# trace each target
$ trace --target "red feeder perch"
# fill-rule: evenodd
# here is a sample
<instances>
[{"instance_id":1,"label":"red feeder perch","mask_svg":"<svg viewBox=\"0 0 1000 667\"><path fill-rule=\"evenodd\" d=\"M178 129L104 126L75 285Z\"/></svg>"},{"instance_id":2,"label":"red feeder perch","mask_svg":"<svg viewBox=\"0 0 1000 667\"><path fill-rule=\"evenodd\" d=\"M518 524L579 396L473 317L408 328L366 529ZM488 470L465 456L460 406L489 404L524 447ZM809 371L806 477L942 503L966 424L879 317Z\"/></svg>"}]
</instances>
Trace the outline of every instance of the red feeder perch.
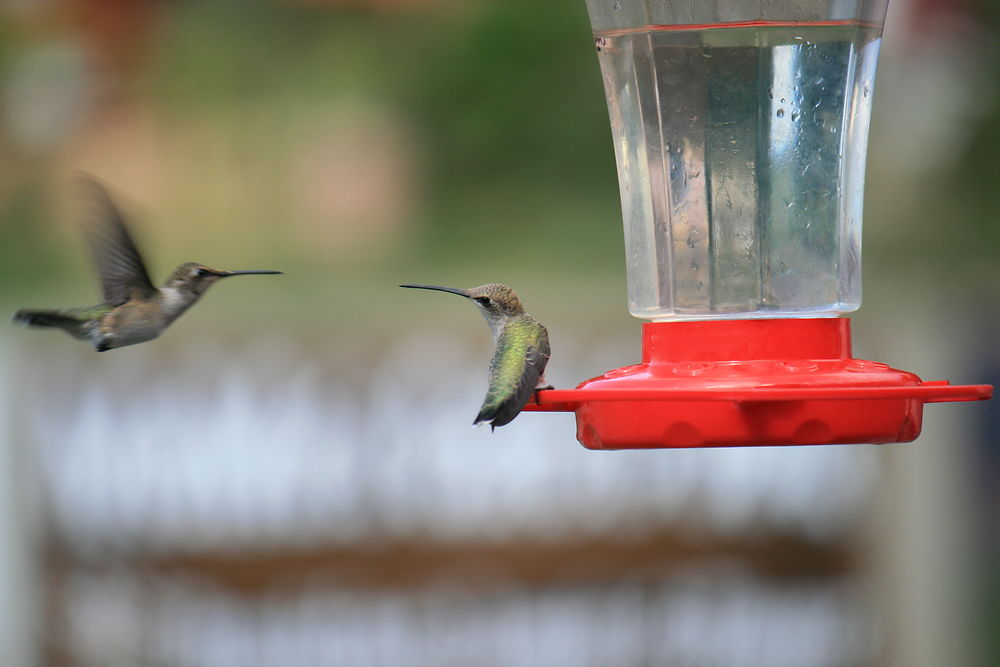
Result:
<instances>
[{"instance_id":1,"label":"red feeder perch","mask_svg":"<svg viewBox=\"0 0 1000 667\"><path fill-rule=\"evenodd\" d=\"M868 124L876 64L887 0L854 3L772 0L765 11L759 0L704 0L691 4L660 0L587 0L609 105L622 197L631 313L645 320L642 362L584 382L573 390L545 390L527 410L576 412L578 440L590 449L907 442L920 435L924 403L988 399L993 391L989 385L952 386L945 382L923 382L914 374L851 357L850 321L839 317L860 307L861 213Z\"/></svg>"},{"instance_id":2,"label":"red feeder perch","mask_svg":"<svg viewBox=\"0 0 1000 667\"><path fill-rule=\"evenodd\" d=\"M539 393L539 405L528 405L527 410L575 411L577 418L577 438L589 449L619 449L679 447L907 442L920 434L924 403L988 399L993 389L989 385L953 386L945 382L923 382L916 375L875 362L850 357L850 320L843 318L818 318L648 323L643 326L643 363L610 371L571 390L550 390Z\"/></svg>"}]
</instances>

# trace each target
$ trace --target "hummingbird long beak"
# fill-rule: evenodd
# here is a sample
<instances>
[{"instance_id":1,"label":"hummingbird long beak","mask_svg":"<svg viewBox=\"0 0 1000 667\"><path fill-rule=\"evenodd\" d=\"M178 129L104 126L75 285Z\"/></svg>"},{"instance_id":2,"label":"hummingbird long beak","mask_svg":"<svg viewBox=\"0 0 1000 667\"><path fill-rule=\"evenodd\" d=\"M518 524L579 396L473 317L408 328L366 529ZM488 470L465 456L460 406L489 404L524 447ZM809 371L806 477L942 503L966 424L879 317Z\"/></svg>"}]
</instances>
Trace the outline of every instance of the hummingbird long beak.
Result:
<instances>
[{"instance_id":1,"label":"hummingbird long beak","mask_svg":"<svg viewBox=\"0 0 1000 667\"><path fill-rule=\"evenodd\" d=\"M284 274L280 271L268 270L240 270L236 271L218 271L217 274L220 277L228 277L236 275L274 274Z\"/></svg>"},{"instance_id":2,"label":"hummingbird long beak","mask_svg":"<svg viewBox=\"0 0 1000 667\"><path fill-rule=\"evenodd\" d=\"M400 287L407 288L423 289L447 292L459 295L468 298L468 296L464 290L448 287L431 285L415 284L401 284Z\"/></svg>"}]
</instances>

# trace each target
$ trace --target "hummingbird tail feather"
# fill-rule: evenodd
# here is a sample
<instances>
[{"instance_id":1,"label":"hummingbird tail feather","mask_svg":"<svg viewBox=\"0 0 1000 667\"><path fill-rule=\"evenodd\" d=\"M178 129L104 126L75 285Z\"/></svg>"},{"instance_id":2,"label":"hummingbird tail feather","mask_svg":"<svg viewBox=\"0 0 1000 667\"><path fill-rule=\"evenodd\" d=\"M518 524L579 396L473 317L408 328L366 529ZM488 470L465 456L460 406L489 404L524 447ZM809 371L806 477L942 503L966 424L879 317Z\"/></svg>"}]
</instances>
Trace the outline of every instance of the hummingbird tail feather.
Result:
<instances>
[{"instance_id":1,"label":"hummingbird tail feather","mask_svg":"<svg viewBox=\"0 0 1000 667\"><path fill-rule=\"evenodd\" d=\"M18 310L13 317L13 321L17 323L32 327L53 327L61 329L76 337L81 333L84 322L72 316L58 311L48 310Z\"/></svg>"},{"instance_id":2,"label":"hummingbird tail feather","mask_svg":"<svg viewBox=\"0 0 1000 667\"><path fill-rule=\"evenodd\" d=\"M515 401L508 400L493 404L484 404L474 422L476 424L483 422L489 422L492 430L499 426L505 425L514 419L520 411L522 407Z\"/></svg>"},{"instance_id":3,"label":"hummingbird tail feather","mask_svg":"<svg viewBox=\"0 0 1000 667\"><path fill-rule=\"evenodd\" d=\"M495 406L491 406L483 405L473 423L474 426L485 422L489 422L495 417L496 411Z\"/></svg>"}]
</instances>

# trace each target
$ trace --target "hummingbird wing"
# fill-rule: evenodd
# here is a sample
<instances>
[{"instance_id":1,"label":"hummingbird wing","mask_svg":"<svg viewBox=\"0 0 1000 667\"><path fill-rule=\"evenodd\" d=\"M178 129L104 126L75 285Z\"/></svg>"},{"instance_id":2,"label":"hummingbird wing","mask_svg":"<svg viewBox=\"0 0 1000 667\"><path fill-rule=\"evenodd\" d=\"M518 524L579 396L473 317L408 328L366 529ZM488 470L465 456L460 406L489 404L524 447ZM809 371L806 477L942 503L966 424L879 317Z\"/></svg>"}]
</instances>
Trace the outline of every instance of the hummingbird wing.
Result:
<instances>
[{"instance_id":1,"label":"hummingbird wing","mask_svg":"<svg viewBox=\"0 0 1000 667\"><path fill-rule=\"evenodd\" d=\"M104 187L92 177L87 176L82 180L92 198L96 208L94 223L87 226L87 236L100 279L105 304L114 308L134 298L145 299L151 298L157 291L149 276L142 258L131 236L121 213Z\"/></svg>"},{"instance_id":2,"label":"hummingbird wing","mask_svg":"<svg viewBox=\"0 0 1000 667\"><path fill-rule=\"evenodd\" d=\"M489 389L474 424L489 421L494 428L508 423L514 419L534 393L550 356L550 349L547 331L542 325L526 317L523 321L509 323L497 340L497 350L491 363Z\"/></svg>"}]
</instances>

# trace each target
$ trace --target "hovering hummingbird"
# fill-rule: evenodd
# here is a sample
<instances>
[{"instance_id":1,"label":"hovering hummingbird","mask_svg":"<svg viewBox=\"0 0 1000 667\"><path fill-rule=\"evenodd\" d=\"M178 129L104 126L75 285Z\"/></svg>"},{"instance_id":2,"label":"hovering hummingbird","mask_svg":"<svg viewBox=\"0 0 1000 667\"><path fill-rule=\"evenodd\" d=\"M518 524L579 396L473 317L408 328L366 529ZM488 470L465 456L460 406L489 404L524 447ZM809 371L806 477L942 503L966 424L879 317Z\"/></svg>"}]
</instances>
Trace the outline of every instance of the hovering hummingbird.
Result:
<instances>
[{"instance_id":1,"label":"hovering hummingbird","mask_svg":"<svg viewBox=\"0 0 1000 667\"><path fill-rule=\"evenodd\" d=\"M513 420L536 391L550 386L543 387L545 368L550 356L550 346L546 328L526 313L516 293L508 286L497 283L490 283L478 287L463 289L429 285L404 284L400 287L442 291L460 295L473 301L478 307L492 330L496 346L491 362L488 391L474 423L490 422L491 430Z\"/></svg>"},{"instance_id":2,"label":"hovering hummingbird","mask_svg":"<svg viewBox=\"0 0 1000 667\"><path fill-rule=\"evenodd\" d=\"M235 275L258 274L280 274L280 271L227 271L214 269L194 262L185 263L176 268L161 288L152 284L141 256L134 243L118 208L102 185L90 177L84 177L81 182L93 197L97 210L96 226L86 232L101 284L104 303L91 307L38 310L23 309L16 312L12 320L29 326L59 328L78 339L88 341L100 352L147 341L155 338L201 297L210 286L220 279Z\"/></svg>"}]
</instances>

